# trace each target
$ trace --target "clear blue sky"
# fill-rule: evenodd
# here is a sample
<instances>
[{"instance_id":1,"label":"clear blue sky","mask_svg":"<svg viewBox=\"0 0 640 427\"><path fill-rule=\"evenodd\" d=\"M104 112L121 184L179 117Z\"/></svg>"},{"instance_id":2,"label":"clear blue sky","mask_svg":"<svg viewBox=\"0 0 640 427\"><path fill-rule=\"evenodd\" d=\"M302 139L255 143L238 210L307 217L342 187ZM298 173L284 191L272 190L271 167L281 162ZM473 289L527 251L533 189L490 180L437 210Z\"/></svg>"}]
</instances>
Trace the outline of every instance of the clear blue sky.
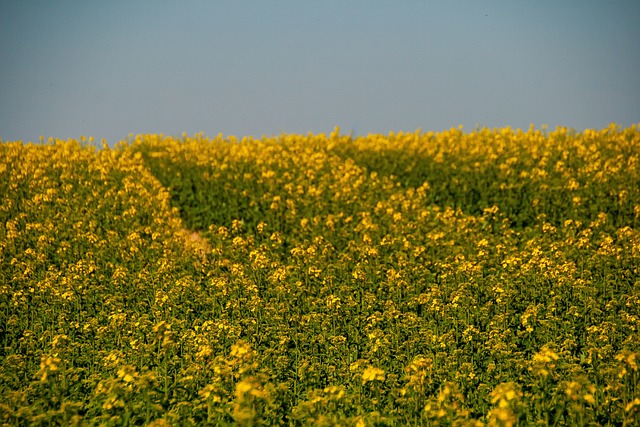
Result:
<instances>
[{"instance_id":1,"label":"clear blue sky","mask_svg":"<svg viewBox=\"0 0 640 427\"><path fill-rule=\"evenodd\" d=\"M111 144L137 133L229 135L257 137L283 133L329 132L338 124L344 133L367 134L403 130L441 130L462 125L469 131L477 126L527 128L528 124L571 127L575 129L601 128L614 121L625 127L640 122L640 0L433 1L417 0L229 1L3 0L0 4L0 139L36 141L40 135L74 139L82 135L104 138Z\"/></svg>"}]
</instances>

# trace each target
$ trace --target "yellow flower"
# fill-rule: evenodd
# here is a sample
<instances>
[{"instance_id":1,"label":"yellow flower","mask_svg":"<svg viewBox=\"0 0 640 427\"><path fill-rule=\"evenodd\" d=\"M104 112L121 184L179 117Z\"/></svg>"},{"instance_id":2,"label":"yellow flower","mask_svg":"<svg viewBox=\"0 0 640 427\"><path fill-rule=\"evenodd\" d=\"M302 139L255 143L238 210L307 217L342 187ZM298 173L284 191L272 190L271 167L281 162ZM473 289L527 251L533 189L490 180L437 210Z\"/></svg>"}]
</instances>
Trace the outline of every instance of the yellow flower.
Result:
<instances>
[{"instance_id":1,"label":"yellow flower","mask_svg":"<svg viewBox=\"0 0 640 427\"><path fill-rule=\"evenodd\" d=\"M491 410L488 417L489 421L488 426L499 426L510 427L516 424L517 418L515 414L510 409L503 407Z\"/></svg>"},{"instance_id":2,"label":"yellow flower","mask_svg":"<svg viewBox=\"0 0 640 427\"><path fill-rule=\"evenodd\" d=\"M119 378L126 383L130 383L134 381L136 373L134 369L135 368L133 368L129 366L125 366L121 368L120 368L117 373L118 377Z\"/></svg>"},{"instance_id":3,"label":"yellow flower","mask_svg":"<svg viewBox=\"0 0 640 427\"><path fill-rule=\"evenodd\" d=\"M368 366L364 371L362 375L362 383L364 386L367 382L374 381L384 381L385 377L385 372L381 369L376 367Z\"/></svg>"},{"instance_id":4,"label":"yellow flower","mask_svg":"<svg viewBox=\"0 0 640 427\"><path fill-rule=\"evenodd\" d=\"M629 412L637 407L640 407L640 398L635 398L634 400L630 402L626 405L625 410L627 412Z\"/></svg>"},{"instance_id":5,"label":"yellow flower","mask_svg":"<svg viewBox=\"0 0 640 427\"><path fill-rule=\"evenodd\" d=\"M231 347L231 351L230 353L232 357L241 358L242 358L250 354L251 350L251 345L243 341L239 341L237 344L233 344Z\"/></svg>"},{"instance_id":6,"label":"yellow flower","mask_svg":"<svg viewBox=\"0 0 640 427\"><path fill-rule=\"evenodd\" d=\"M236 384L235 395L240 400L248 396L259 398L267 398L267 393L262 388L259 381L253 377L245 379Z\"/></svg>"},{"instance_id":7,"label":"yellow flower","mask_svg":"<svg viewBox=\"0 0 640 427\"><path fill-rule=\"evenodd\" d=\"M560 357L554 352L552 350L545 346L537 353L533 356L534 363L535 362L547 363L557 361Z\"/></svg>"},{"instance_id":8,"label":"yellow flower","mask_svg":"<svg viewBox=\"0 0 640 427\"><path fill-rule=\"evenodd\" d=\"M246 393L251 391L254 387L254 386L255 385L250 382L246 381L240 381L236 386L235 394L237 398L239 398L243 397Z\"/></svg>"},{"instance_id":9,"label":"yellow flower","mask_svg":"<svg viewBox=\"0 0 640 427\"><path fill-rule=\"evenodd\" d=\"M206 345L202 346L200 346L197 353L196 354L196 360L200 360L201 361L211 356L213 352L213 351L210 346Z\"/></svg>"}]
</instances>

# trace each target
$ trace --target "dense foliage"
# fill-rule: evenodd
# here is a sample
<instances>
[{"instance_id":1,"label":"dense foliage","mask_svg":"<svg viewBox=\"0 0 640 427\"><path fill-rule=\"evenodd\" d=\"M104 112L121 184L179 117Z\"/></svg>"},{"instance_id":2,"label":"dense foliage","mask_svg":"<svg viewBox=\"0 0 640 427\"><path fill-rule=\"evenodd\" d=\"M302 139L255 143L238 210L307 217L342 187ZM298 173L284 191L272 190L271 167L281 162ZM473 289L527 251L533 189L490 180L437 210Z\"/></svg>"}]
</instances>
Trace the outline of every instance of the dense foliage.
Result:
<instances>
[{"instance_id":1,"label":"dense foliage","mask_svg":"<svg viewBox=\"0 0 640 427\"><path fill-rule=\"evenodd\" d=\"M613 126L599 131L483 129L468 133L458 130L349 137L336 130L330 135L286 135L261 139L141 136L113 147L96 148L86 142L52 140L42 145L0 142L0 425L506 425L632 425L640 420L640 130Z\"/></svg>"}]
</instances>

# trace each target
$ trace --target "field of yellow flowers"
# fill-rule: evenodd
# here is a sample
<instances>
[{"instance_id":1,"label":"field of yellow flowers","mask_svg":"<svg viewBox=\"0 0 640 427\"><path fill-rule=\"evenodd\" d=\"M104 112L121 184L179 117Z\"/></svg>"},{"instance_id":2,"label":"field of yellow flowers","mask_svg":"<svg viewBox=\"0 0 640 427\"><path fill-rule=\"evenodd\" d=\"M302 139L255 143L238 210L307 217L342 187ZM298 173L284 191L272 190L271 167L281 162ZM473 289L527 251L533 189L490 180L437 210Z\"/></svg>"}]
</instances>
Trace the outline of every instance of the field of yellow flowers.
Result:
<instances>
[{"instance_id":1,"label":"field of yellow flowers","mask_svg":"<svg viewBox=\"0 0 640 427\"><path fill-rule=\"evenodd\" d=\"M640 128L612 125L599 131L487 129L405 133L352 137L335 130L329 135L282 135L263 139L225 137L141 135L112 147L97 148L87 139L30 144L0 141L0 425L327 425L362 426L385 425L599 425L632 426L640 422Z\"/></svg>"}]
</instances>

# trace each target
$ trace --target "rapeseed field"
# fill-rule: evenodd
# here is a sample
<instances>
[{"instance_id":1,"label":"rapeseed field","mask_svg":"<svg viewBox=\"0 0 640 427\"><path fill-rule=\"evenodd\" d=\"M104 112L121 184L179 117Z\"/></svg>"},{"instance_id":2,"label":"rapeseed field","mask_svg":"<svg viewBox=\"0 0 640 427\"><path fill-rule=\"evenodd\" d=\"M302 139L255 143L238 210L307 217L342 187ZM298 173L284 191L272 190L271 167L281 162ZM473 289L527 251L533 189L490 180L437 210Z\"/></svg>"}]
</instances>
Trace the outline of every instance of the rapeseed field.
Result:
<instances>
[{"instance_id":1,"label":"rapeseed field","mask_svg":"<svg viewBox=\"0 0 640 427\"><path fill-rule=\"evenodd\" d=\"M0 425L96 425L113 426L226 425L411 426L640 425L640 129L612 126L578 133L567 128L515 130L509 128L405 133L351 137L340 133L253 138L141 135L112 147L96 147L91 140L50 140L41 144L0 141Z\"/></svg>"}]
</instances>

